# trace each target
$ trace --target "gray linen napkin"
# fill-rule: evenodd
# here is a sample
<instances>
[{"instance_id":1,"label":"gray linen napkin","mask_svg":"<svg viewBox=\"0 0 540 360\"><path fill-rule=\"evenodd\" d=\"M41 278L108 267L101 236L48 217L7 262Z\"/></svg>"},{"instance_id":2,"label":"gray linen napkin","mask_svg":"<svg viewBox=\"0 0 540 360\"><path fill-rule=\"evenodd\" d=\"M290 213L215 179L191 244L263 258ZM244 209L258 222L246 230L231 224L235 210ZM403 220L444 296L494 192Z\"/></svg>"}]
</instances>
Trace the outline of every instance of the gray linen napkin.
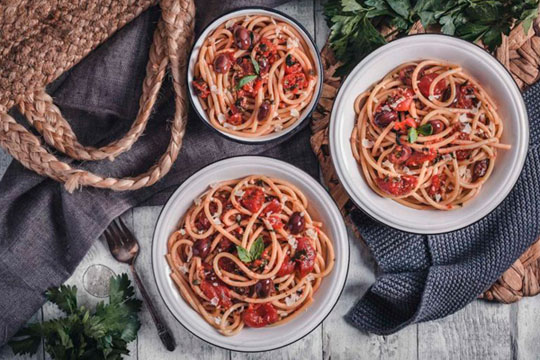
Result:
<instances>
[{"instance_id":1,"label":"gray linen napkin","mask_svg":"<svg viewBox=\"0 0 540 360\"><path fill-rule=\"evenodd\" d=\"M214 161L231 156L247 154L259 154L283 159L316 176L318 167L309 145L309 129L305 129L286 142L261 145L243 145L227 140L204 125L195 115L191 114L180 155L170 173L154 186L134 192L116 192L94 189L83 189L69 195L59 183L32 173L16 162L12 163L0 183L0 300L0 347L39 309L45 300L43 294L47 288L60 285L68 278L93 243L113 219L132 207L143 204L152 205L163 204L174 189L197 170ZM122 29L70 71L49 87L48 92L52 95L83 144L103 145L125 133L136 116L148 51L159 15L159 8L152 8ZM107 161L82 164L95 172L118 176L134 175L149 167L164 152L169 136L168 121L172 120L173 108L171 86L167 83L164 87L154 113L143 136L131 149L112 163ZM200 0L198 8L197 29L201 29L209 20L233 7L262 4L266 6L276 6L286 1L208 1ZM14 113L22 124L24 119Z\"/></svg>"},{"instance_id":2,"label":"gray linen napkin","mask_svg":"<svg viewBox=\"0 0 540 360\"><path fill-rule=\"evenodd\" d=\"M410 324L441 318L460 309L473 300L490 286L540 235L540 147L540 82L525 92L524 97L528 111L531 130L529 151L522 174L513 190L498 208L482 220L464 229L445 234L425 236L408 234L381 225L357 210L352 213L353 219L380 267L382 274L375 283L349 313L347 318L350 323L360 329L379 334L391 334Z\"/></svg>"}]
</instances>

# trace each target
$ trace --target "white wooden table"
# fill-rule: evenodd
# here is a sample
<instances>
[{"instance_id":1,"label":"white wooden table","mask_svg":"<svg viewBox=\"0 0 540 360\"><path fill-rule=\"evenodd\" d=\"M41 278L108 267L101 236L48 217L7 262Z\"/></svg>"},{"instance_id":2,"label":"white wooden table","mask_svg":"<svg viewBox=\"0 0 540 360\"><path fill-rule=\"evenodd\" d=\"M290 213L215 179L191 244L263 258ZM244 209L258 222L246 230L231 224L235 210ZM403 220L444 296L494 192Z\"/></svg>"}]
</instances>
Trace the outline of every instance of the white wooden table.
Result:
<instances>
[{"instance_id":1,"label":"white wooden table","mask_svg":"<svg viewBox=\"0 0 540 360\"><path fill-rule=\"evenodd\" d=\"M142 248L137 263L140 276L172 331L177 343L177 349L173 352L166 351L159 340L149 314L144 307L140 316L142 323L137 340L130 344L131 359L205 359L326 359L453 359L535 359L540 357L540 343L536 328L540 321L540 297L525 299L514 305L503 305L476 301L457 313L439 321L410 326L394 335L386 336L377 336L361 332L346 323L343 317L374 280L373 262L363 244L351 237L351 259L349 275L344 292L330 316L311 334L294 344L282 349L260 354L247 354L227 351L210 345L192 335L181 326L168 311L158 294L151 268L150 252L152 232L161 207L139 207L127 212L122 217L133 230ZM84 274L90 266L98 264L106 266L116 273L128 272L127 266L117 263L112 257L105 242L101 239L95 243L67 283L77 285L82 303L93 306L99 299L86 292L83 285ZM321 0L302 0L292 2L279 8L301 22L312 33L320 49L325 41L328 31L322 13ZM45 304L35 315L31 321L43 321L55 316L59 313L52 304ZM12 159L0 149L0 177ZM10 348L0 348L0 360L14 358ZM48 359L42 348L34 359Z\"/></svg>"}]
</instances>

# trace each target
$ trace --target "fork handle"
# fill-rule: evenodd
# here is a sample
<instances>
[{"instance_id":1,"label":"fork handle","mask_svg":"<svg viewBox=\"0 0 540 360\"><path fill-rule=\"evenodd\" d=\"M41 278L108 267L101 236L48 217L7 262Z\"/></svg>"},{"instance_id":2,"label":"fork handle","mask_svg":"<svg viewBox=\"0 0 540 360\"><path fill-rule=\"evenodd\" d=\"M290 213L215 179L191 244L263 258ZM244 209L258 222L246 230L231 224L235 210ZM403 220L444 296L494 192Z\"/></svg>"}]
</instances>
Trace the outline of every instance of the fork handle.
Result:
<instances>
[{"instance_id":1,"label":"fork handle","mask_svg":"<svg viewBox=\"0 0 540 360\"><path fill-rule=\"evenodd\" d=\"M175 341L170 331L161 317L159 313L154 306L152 301L136 271L134 264L131 264L130 267L133 276L135 280L149 310L152 318L157 329L160 339L168 351L174 351L176 347Z\"/></svg>"}]
</instances>

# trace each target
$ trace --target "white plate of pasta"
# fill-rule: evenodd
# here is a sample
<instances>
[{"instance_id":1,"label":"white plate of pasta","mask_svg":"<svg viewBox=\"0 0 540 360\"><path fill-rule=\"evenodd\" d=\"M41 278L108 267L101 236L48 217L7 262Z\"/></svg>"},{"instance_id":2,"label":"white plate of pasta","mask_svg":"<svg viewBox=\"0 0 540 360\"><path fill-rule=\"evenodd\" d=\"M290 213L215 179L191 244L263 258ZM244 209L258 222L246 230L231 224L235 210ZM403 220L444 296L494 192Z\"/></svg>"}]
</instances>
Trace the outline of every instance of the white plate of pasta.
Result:
<instances>
[{"instance_id":1,"label":"white plate of pasta","mask_svg":"<svg viewBox=\"0 0 540 360\"><path fill-rule=\"evenodd\" d=\"M299 340L318 326L330 312L339 298L344 285L348 268L349 252L347 233L341 214L326 190L309 175L289 164L272 158L244 156L219 161L204 168L185 181L166 204L158 220L154 234L152 249L153 268L159 291L169 309L182 325L195 335L214 345L237 351L265 351L281 347Z\"/></svg>"},{"instance_id":2,"label":"white plate of pasta","mask_svg":"<svg viewBox=\"0 0 540 360\"><path fill-rule=\"evenodd\" d=\"M412 36L393 41L370 54L353 70L340 89L335 101L330 124L330 150L339 177L354 202L370 216L394 228L415 233L435 234L456 230L478 221L494 209L508 194L517 180L525 160L529 134L527 113L520 91L511 76L497 60L478 46L450 36L429 34Z\"/></svg>"},{"instance_id":3,"label":"white plate of pasta","mask_svg":"<svg viewBox=\"0 0 540 360\"><path fill-rule=\"evenodd\" d=\"M189 62L188 80L191 103L199 116L205 123L223 135L237 141L248 143L257 143L271 141L299 130L311 113L317 103L321 88L322 65L317 48L311 37L297 21L276 10L261 8L244 8L221 16L208 25L194 45Z\"/></svg>"}]
</instances>

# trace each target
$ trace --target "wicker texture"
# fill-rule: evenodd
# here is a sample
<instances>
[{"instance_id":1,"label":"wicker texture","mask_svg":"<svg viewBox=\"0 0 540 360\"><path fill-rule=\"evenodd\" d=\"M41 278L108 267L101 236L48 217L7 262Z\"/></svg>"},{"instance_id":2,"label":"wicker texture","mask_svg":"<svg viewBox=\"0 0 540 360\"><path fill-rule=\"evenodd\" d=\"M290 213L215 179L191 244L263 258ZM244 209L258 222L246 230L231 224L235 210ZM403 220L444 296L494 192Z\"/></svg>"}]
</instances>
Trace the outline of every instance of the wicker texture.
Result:
<instances>
[{"instance_id":1,"label":"wicker texture","mask_svg":"<svg viewBox=\"0 0 540 360\"><path fill-rule=\"evenodd\" d=\"M193 38L195 8L193 0L160 0L162 14L154 34L144 81L138 115L131 128L124 137L100 148L87 147L80 144L70 126L45 90L45 86L79 61L104 40L155 2L151 0L124 1L36 1L12 1L0 10L2 60L0 64L0 87L4 90L0 95L0 145L25 166L40 174L65 183L65 187L70 192L81 186L90 186L115 190L134 190L154 184L167 173L178 156L185 130L188 109L185 76L188 54ZM76 160L112 160L121 153L128 150L144 131L168 67L171 72L175 96L175 112L171 127L171 139L167 150L157 162L145 172L134 177L116 178L96 174L74 167L58 158L42 145L40 139L16 122L6 111L16 105L50 146Z\"/></svg>"},{"instance_id":2,"label":"wicker texture","mask_svg":"<svg viewBox=\"0 0 540 360\"><path fill-rule=\"evenodd\" d=\"M324 72L324 83L319 105L313 115L311 145L321 165L324 181L351 228L357 230L348 215L351 208L355 206L340 183L332 163L329 150L328 128L332 106L342 79L334 75L339 64L329 47L325 46L322 51L322 56ZM504 36L502 45L498 48L495 55L504 66L509 69L516 82L521 89L533 84L540 79L540 20L539 18L529 32L525 34L521 26L514 28L508 36ZM517 301L523 297L537 295L540 291L540 238L485 292L480 297L489 300L510 303ZM418 23L412 28L411 33L422 33L427 31ZM387 33L390 29L381 29L381 33ZM361 238L359 234L355 231L357 237Z\"/></svg>"}]
</instances>

